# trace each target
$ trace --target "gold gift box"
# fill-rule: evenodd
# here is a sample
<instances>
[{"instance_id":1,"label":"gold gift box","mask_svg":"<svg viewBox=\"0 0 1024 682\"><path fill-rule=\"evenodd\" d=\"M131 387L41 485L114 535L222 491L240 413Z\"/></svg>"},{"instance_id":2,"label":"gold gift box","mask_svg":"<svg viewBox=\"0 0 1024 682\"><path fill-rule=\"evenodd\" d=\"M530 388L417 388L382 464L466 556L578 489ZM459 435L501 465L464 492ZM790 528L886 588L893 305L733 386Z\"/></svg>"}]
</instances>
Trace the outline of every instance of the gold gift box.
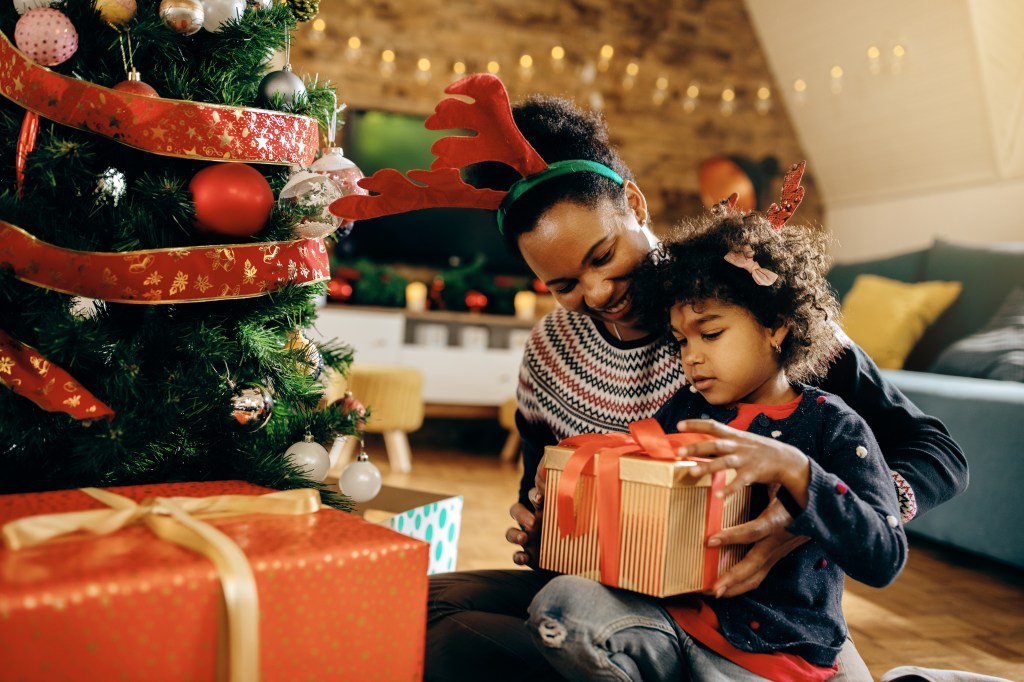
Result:
<instances>
[{"instance_id":1,"label":"gold gift box","mask_svg":"<svg viewBox=\"0 0 1024 682\"><path fill-rule=\"evenodd\" d=\"M635 456L622 456L620 460L621 497L618 587L658 597L705 590L705 552L720 552L716 578L737 563L746 553L748 545L735 545L714 549L705 548L707 519L712 477L693 478L686 473L696 463L688 461L667 461ZM558 487L562 472L574 450L568 447L547 446L543 462L547 475L539 563L541 568L603 582L599 565L598 513L596 476L585 472L579 478L575 497L577 536L561 536L558 526ZM722 528L740 524L751 519L750 486L723 499ZM726 481L732 480L736 473L728 469Z\"/></svg>"}]
</instances>

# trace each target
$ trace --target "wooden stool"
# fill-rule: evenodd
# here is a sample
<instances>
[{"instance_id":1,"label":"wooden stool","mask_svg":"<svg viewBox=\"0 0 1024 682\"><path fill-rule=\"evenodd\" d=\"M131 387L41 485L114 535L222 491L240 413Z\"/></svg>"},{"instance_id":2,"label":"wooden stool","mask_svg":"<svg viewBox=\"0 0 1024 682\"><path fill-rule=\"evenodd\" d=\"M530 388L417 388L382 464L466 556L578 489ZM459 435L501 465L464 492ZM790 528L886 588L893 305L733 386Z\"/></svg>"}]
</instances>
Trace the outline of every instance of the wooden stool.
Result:
<instances>
[{"instance_id":1,"label":"wooden stool","mask_svg":"<svg viewBox=\"0 0 1024 682\"><path fill-rule=\"evenodd\" d=\"M500 453L500 460L504 462L515 462L519 457L520 438L515 421L515 417L517 402L515 398L510 398L499 407L499 422L502 427L508 430L508 435Z\"/></svg>"},{"instance_id":2,"label":"wooden stool","mask_svg":"<svg viewBox=\"0 0 1024 682\"><path fill-rule=\"evenodd\" d=\"M382 434L392 471L406 473L411 470L411 455L407 434L421 428L424 416L424 406L422 396L422 374L414 368L386 365L360 364L353 363L347 378L335 375L330 378L327 399L331 402L343 396L346 389L369 410L370 416L365 426L365 432ZM352 442L332 468L331 473L339 472L351 457L357 439L348 439Z\"/></svg>"}]
</instances>

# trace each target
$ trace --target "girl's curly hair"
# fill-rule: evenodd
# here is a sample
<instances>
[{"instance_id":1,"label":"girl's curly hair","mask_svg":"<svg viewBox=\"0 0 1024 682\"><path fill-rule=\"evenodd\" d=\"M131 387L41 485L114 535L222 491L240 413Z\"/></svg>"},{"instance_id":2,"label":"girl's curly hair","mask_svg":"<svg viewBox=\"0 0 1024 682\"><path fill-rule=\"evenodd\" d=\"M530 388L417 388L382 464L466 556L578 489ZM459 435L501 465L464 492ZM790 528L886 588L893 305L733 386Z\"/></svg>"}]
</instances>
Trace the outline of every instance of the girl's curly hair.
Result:
<instances>
[{"instance_id":1,"label":"girl's curly hair","mask_svg":"<svg viewBox=\"0 0 1024 682\"><path fill-rule=\"evenodd\" d=\"M632 284L632 300L642 322L648 329L658 330L667 328L670 309L677 303L691 304L712 299L740 306L750 311L762 326L773 328L785 322L792 328L781 345L780 363L792 381L804 381L824 374L840 347L833 321L838 318L839 306L825 278L829 263L827 255L828 236L823 229L785 225L776 230L762 213L741 213L720 205L702 217L682 223L673 232L635 273ZM727 253L748 248L754 251L753 259L762 267L779 275L771 286L758 285L749 272L724 260Z\"/></svg>"}]
</instances>

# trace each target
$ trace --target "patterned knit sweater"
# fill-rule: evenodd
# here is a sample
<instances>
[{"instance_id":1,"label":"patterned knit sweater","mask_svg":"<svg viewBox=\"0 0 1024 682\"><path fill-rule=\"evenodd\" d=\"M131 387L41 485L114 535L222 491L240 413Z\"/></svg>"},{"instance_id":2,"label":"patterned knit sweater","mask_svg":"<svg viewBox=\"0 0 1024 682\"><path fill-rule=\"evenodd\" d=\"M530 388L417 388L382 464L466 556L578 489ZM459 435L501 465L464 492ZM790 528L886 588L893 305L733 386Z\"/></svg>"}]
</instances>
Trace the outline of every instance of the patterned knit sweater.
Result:
<instances>
[{"instance_id":1,"label":"patterned knit sweater","mask_svg":"<svg viewBox=\"0 0 1024 682\"><path fill-rule=\"evenodd\" d=\"M651 416L685 385L677 343L666 333L624 343L610 335L603 325L584 315L557 308L536 324L524 352L517 393L518 407L516 418L522 440L523 472L518 500L530 508L527 493L533 485L544 447L576 434L625 431L631 422ZM959 494L967 485L967 464L962 452L940 421L923 413L882 375L877 367L857 346L845 340L848 345L819 384L822 389L838 395L866 420L876 436L897 488L903 522Z\"/></svg>"}]
</instances>

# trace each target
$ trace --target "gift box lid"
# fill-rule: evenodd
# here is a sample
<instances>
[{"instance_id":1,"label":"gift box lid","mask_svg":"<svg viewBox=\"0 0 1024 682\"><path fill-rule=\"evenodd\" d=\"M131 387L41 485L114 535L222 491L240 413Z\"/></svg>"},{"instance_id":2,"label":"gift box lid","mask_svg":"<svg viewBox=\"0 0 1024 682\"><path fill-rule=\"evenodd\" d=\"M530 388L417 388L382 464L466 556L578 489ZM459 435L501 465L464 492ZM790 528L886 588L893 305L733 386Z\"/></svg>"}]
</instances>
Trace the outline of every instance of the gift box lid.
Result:
<instances>
[{"instance_id":1,"label":"gift box lid","mask_svg":"<svg viewBox=\"0 0 1024 682\"><path fill-rule=\"evenodd\" d=\"M706 475L700 478L694 478L687 474L696 463L688 460L658 460L643 456L625 455L620 458L620 480L648 484L663 487L707 487L711 485L711 475ZM542 464L546 468L559 471L564 470L565 466L575 449L561 446L547 446ZM735 477L735 470L729 469L726 473L726 484ZM595 464L599 461L600 453L595 454Z\"/></svg>"}]
</instances>

